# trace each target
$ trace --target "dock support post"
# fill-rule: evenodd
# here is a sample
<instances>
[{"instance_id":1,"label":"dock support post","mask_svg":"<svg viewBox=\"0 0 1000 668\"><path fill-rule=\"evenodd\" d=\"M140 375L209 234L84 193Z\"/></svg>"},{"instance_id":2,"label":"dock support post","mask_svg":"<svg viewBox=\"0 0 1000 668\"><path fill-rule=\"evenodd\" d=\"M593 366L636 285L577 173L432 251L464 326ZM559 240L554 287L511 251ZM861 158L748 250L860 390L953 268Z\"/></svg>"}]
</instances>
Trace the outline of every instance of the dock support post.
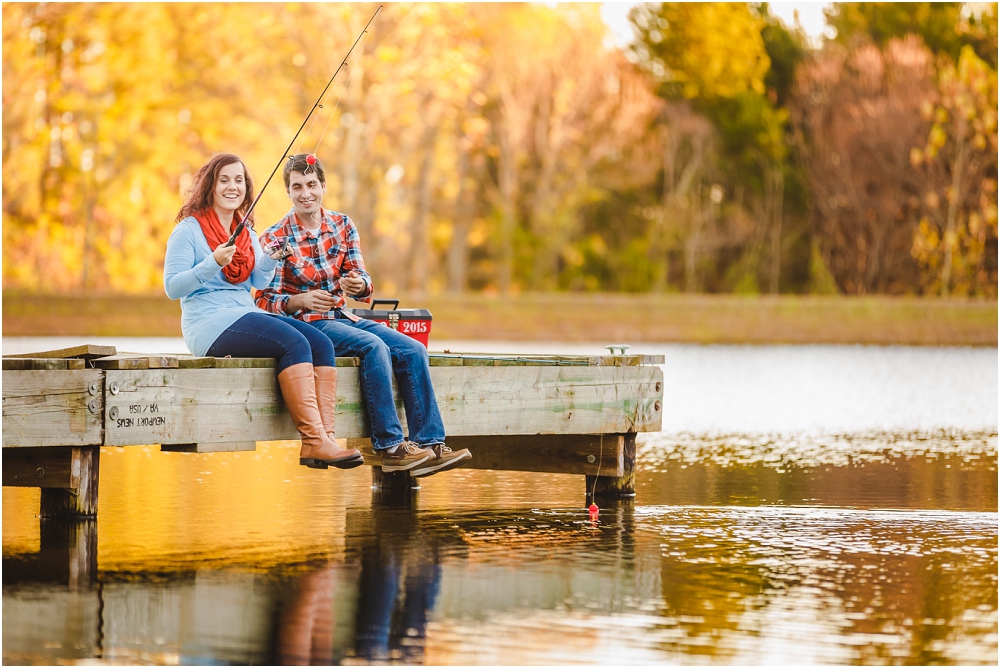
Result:
<instances>
[{"instance_id":1,"label":"dock support post","mask_svg":"<svg viewBox=\"0 0 1000 668\"><path fill-rule=\"evenodd\" d=\"M372 473L373 505L408 506L413 502L413 498L420 486L419 481L410 477L409 472L399 472L385 473L377 464L371 467Z\"/></svg>"},{"instance_id":2,"label":"dock support post","mask_svg":"<svg viewBox=\"0 0 1000 668\"><path fill-rule=\"evenodd\" d=\"M96 519L98 508L100 446L71 447L70 460L71 476L75 485L65 488L53 488L45 487L41 488L40 517L45 518L76 519Z\"/></svg>"},{"instance_id":3,"label":"dock support post","mask_svg":"<svg viewBox=\"0 0 1000 668\"><path fill-rule=\"evenodd\" d=\"M3 447L3 485L41 488L40 517L73 520L96 518L98 501L100 446L49 446L45 447Z\"/></svg>"},{"instance_id":4,"label":"dock support post","mask_svg":"<svg viewBox=\"0 0 1000 668\"><path fill-rule=\"evenodd\" d=\"M596 498L627 498L634 497L635 491L636 432L623 433L623 473L622 477L612 476L586 476L586 493L588 497L592 495Z\"/></svg>"}]
</instances>

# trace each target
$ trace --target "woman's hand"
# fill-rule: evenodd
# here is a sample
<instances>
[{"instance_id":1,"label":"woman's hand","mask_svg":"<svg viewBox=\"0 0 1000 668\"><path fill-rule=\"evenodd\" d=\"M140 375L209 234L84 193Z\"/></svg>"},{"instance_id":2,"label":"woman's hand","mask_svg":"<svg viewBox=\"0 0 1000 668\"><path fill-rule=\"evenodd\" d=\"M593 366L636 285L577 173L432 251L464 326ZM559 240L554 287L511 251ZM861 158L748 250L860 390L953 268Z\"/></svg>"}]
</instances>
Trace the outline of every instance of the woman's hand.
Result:
<instances>
[{"instance_id":1,"label":"woman's hand","mask_svg":"<svg viewBox=\"0 0 1000 668\"><path fill-rule=\"evenodd\" d=\"M226 267L232 260L236 251L236 245L228 246L224 243L216 248L213 252L213 256L215 260L220 267Z\"/></svg>"}]
</instances>

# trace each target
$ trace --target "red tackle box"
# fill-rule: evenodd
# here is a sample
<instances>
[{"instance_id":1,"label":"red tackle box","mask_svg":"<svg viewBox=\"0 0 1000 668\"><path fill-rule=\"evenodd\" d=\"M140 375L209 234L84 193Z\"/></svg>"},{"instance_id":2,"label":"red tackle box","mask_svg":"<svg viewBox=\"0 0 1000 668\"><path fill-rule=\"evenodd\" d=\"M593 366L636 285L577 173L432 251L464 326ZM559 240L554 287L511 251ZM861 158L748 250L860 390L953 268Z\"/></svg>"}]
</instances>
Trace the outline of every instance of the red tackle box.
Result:
<instances>
[{"instance_id":1,"label":"red tackle box","mask_svg":"<svg viewBox=\"0 0 1000 668\"><path fill-rule=\"evenodd\" d=\"M399 299L373 299L372 304L373 309L345 309L359 317L381 323L406 335L418 341L427 347L432 323L432 315L428 309L398 309ZM381 310L376 307L384 304L393 306L388 310Z\"/></svg>"}]
</instances>

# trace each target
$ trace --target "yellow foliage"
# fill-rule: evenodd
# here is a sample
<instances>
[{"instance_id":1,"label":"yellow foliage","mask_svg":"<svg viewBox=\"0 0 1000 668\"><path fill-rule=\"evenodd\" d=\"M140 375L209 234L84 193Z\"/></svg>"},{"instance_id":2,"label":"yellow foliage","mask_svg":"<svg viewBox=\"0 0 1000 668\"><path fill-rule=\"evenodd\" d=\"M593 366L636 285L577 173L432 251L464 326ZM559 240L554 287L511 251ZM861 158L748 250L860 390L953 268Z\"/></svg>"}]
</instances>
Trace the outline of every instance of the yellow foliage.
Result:
<instances>
[{"instance_id":1,"label":"yellow foliage","mask_svg":"<svg viewBox=\"0 0 1000 668\"><path fill-rule=\"evenodd\" d=\"M733 97L749 91L764 93L764 77L770 66L770 60L765 49L761 31L765 21L753 12L746 3L707 2L703 3L664 3L658 7L652 4L637 7L635 17L640 28L655 45L652 54L663 68L660 78L679 87L681 94L687 98Z\"/></svg>"},{"instance_id":2,"label":"yellow foliage","mask_svg":"<svg viewBox=\"0 0 1000 668\"><path fill-rule=\"evenodd\" d=\"M965 46L956 64L943 59L938 75L939 98L924 150L928 171L936 182L935 188L925 194L924 199L932 216L922 219L913 241L912 254L920 266L924 288L929 292L996 295L996 286L984 264L988 239L997 236L995 190L997 163L997 75L975 53L971 47Z\"/></svg>"}]
</instances>

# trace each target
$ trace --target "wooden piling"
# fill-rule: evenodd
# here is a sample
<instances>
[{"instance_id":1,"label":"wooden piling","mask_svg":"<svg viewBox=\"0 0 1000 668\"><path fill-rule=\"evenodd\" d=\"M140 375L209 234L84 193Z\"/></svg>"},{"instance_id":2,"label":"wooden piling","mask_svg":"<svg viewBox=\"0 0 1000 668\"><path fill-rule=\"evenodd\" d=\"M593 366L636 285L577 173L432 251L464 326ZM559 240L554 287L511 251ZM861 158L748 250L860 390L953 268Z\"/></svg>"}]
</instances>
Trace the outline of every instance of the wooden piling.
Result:
<instances>
[{"instance_id":1,"label":"wooden piling","mask_svg":"<svg viewBox=\"0 0 1000 668\"><path fill-rule=\"evenodd\" d=\"M100 446L52 446L48 447L3 448L3 486L41 487L41 501L40 516L44 518L94 518L97 512Z\"/></svg>"},{"instance_id":2,"label":"wooden piling","mask_svg":"<svg viewBox=\"0 0 1000 668\"><path fill-rule=\"evenodd\" d=\"M100 446L68 448L70 451L71 487L43 487L41 491L40 514L42 518L86 519L96 518L98 507L98 492L100 453Z\"/></svg>"},{"instance_id":3,"label":"wooden piling","mask_svg":"<svg viewBox=\"0 0 1000 668\"><path fill-rule=\"evenodd\" d=\"M419 489L419 480L411 478L408 472L398 472L384 473L378 465L372 465L372 507L401 508L415 508Z\"/></svg>"},{"instance_id":4,"label":"wooden piling","mask_svg":"<svg viewBox=\"0 0 1000 668\"><path fill-rule=\"evenodd\" d=\"M383 472L379 465L374 465L371 467L372 475L372 488L387 490L393 489L400 490L418 489L420 487L418 479L414 479L410 477L409 472L395 472L389 473Z\"/></svg>"},{"instance_id":5,"label":"wooden piling","mask_svg":"<svg viewBox=\"0 0 1000 668\"><path fill-rule=\"evenodd\" d=\"M623 498L634 497L635 491L636 432L622 434L622 466L620 475L587 475L585 488L588 496L592 495L596 498Z\"/></svg>"}]
</instances>

